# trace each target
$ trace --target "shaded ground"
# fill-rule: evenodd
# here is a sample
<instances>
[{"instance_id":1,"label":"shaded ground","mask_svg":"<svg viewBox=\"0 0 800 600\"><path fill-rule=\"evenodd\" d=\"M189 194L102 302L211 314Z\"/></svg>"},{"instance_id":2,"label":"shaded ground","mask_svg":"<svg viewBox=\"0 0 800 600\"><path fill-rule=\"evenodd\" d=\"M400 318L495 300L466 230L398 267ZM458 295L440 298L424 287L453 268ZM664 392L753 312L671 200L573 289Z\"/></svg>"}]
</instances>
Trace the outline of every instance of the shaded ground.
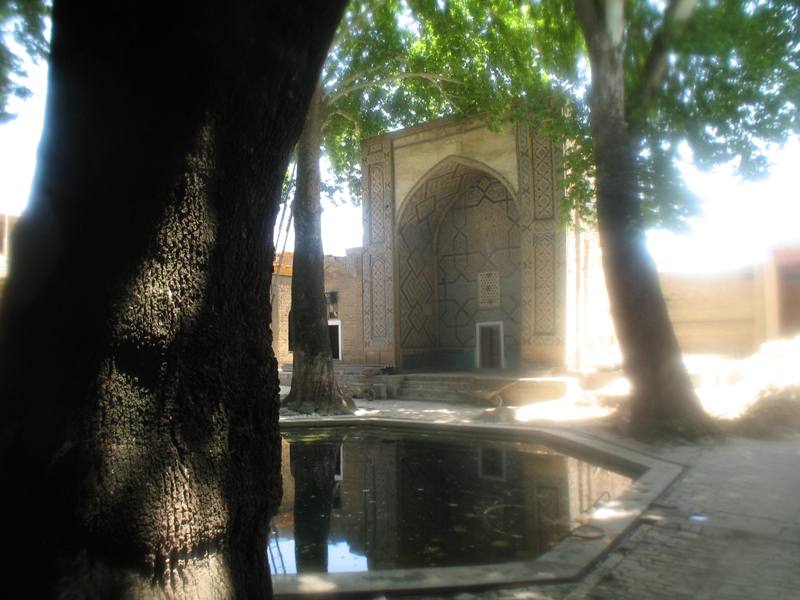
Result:
<instances>
[{"instance_id":1,"label":"shaded ground","mask_svg":"<svg viewBox=\"0 0 800 600\"><path fill-rule=\"evenodd\" d=\"M620 434L625 422L625 387L620 383L596 391L583 391L558 400L520 407L495 409L409 401L359 401L356 414L443 422L520 421L534 425L574 430L684 466L684 473L645 513L629 535L579 582L436 596L465 600L790 600L800 599L800 368L800 338L766 344L759 353L743 361L704 357L691 366L705 409L716 417L727 436L722 440L702 445L643 445Z\"/></svg>"}]
</instances>

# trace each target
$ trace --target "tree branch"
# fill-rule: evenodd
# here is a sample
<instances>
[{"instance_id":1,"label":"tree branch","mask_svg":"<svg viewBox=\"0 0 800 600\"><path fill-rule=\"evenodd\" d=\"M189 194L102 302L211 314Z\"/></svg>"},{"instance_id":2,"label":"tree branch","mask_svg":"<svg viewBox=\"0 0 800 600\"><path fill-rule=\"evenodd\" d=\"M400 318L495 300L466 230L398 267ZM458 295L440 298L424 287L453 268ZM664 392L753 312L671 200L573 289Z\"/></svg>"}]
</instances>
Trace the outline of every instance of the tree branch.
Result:
<instances>
[{"instance_id":1,"label":"tree branch","mask_svg":"<svg viewBox=\"0 0 800 600\"><path fill-rule=\"evenodd\" d=\"M404 72L386 77L366 82L362 82L340 90L329 93L327 100L328 104L332 104L342 97L356 91L374 86L378 86L393 81L398 81L411 78L417 78L430 81L438 85L443 82L461 85L464 82L445 76L422 72Z\"/></svg>"},{"instance_id":2,"label":"tree branch","mask_svg":"<svg viewBox=\"0 0 800 600\"><path fill-rule=\"evenodd\" d=\"M354 127L357 127L357 122L355 118L351 115L340 109L337 109L323 116L323 124L322 129L325 130L331 121L333 117L338 115L353 124Z\"/></svg>"},{"instance_id":3,"label":"tree branch","mask_svg":"<svg viewBox=\"0 0 800 600\"><path fill-rule=\"evenodd\" d=\"M661 26L654 36L650 51L646 59L641 79L642 83L635 96L636 102L630 108L628 119L633 130L638 132L642 129L646 115L665 76L667 68L667 57L673 41L676 36L689 19L696 5L696 0L670 0Z\"/></svg>"},{"instance_id":4,"label":"tree branch","mask_svg":"<svg viewBox=\"0 0 800 600\"><path fill-rule=\"evenodd\" d=\"M601 14L598 8L596 0L575 0L574 5L575 12L584 34L585 39L588 45L590 40L602 27L602 23Z\"/></svg>"},{"instance_id":5,"label":"tree branch","mask_svg":"<svg viewBox=\"0 0 800 600\"><path fill-rule=\"evenodd\" d=\"M363 77L366 77L375 73L386 69L386 64L381 64L356 72L345 78L332 89L325 91L323 96L324 102L328 102L328 96L332 93L336 93L336 87L343 89L353 84L357 80Z\"/></svg>"}]
</instances>

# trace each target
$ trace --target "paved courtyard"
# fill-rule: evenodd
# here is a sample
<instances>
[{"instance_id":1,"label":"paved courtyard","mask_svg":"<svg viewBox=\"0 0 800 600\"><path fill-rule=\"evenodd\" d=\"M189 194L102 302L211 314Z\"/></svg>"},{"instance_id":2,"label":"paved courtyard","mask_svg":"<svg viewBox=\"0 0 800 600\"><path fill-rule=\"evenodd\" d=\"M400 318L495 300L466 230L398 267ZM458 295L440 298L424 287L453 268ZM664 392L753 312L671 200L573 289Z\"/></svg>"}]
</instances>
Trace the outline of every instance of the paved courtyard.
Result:
<instances>
[{"instance_id":1,"label":"paved courtyard","mask_svg":"<svg viewBox=\"0 0 800 600\"><path fill-rule=\"evenodd\" d=\"M574 432L577 427L583 434L682 465L686 470L655 502L628 535L580 581L564 584L452 594L448 597L460 600L767 600L800 600L800 437L766 440L731 437L717 443L699 446L677 445L644 445L586 423L566 427ZM490 415L482 408L409 401L359 401L357 415L448 422L478 422ZM536 421L538 427L548 424Z\"/></svg>"}]
</instances>

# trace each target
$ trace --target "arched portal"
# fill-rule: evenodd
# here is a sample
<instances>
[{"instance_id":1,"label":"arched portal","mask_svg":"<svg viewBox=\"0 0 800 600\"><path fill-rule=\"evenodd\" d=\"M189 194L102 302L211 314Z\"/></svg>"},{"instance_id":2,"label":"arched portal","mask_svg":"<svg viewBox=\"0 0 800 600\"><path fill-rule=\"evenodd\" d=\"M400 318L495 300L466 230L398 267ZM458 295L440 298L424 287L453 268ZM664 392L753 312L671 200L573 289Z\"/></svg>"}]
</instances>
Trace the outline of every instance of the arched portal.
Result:
<instances>
[{"instance_id":1,"label":"arched portal","mask_svg":"<svg viewBox=\"0 0 800 600\"><path fill-rule=\"evenodd\" d=\"M401 208L396 227L397 325L398 357L402 368L436 370L513 367L519 366L521 318L520 299L520 212L510 186L485 165L457 157L450 157L431 169L410 192Z\"/></svg>"}]
</instances>

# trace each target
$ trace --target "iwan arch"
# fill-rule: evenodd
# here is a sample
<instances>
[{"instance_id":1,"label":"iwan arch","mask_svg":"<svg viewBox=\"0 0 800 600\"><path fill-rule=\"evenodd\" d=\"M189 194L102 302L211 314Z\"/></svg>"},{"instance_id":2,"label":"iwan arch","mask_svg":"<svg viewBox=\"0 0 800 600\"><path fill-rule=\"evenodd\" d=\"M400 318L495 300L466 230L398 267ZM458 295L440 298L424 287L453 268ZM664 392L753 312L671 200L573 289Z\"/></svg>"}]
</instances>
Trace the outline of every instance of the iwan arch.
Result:
<instances>
[{"instance_id":1,"label":"iwan arch","mask_svg":"<svg viewBox=\"0 0 800 600\"><path fill-rule=\"evenodd\" d=\"M612 337L608 318L597 320L603 330L589 331L590 299L605 306L605 296L596 266L598 252L591 236L583 238L567 230L559 216L563 191L559 184L561 148L525 125L513 125L495 133L476 121L460 124L444 121L392 133L365 141L362 188L364 231L363 263L364 361L373 364L393 364L403 369L521 368L576 365L594 344L607 347Z\"/></svg>"}]
</instances>

